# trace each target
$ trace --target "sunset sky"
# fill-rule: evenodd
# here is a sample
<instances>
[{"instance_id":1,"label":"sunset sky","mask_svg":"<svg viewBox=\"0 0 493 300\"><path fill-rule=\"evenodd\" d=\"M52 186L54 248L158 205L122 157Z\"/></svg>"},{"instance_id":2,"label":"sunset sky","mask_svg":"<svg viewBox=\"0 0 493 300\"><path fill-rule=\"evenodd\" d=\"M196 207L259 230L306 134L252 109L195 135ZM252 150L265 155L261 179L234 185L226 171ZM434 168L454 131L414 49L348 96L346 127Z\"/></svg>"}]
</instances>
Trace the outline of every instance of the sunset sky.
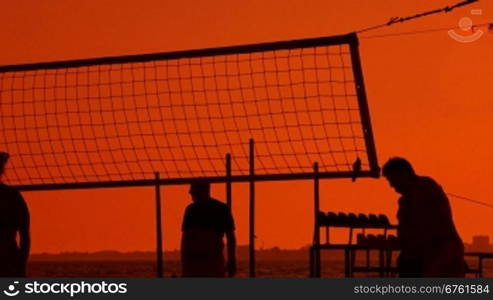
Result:
<instances>
[{"instance_id":1,"label":"sunset sky","mask_svg":"<svg viewBox=\"0 0 493 300\"><path fill-rule=\"evenodd\" d=\"M377 150L380 166L391 156L402 156L410 159L418 173L435 178L446 191L493 204L491 160L493 117L492 97L493 93L493 34L484 27L475 29L486 32L478 41L463 44L452 39L445 30L417 34L391 35L406 32L455 27L461 18L470 17L476 24L493 21L493 1L483 0L478 3L449 13L436 15L360 34L360 51ZM144 0L116 0L40 1L18 0L0 2L0 34L2 41L0 52L0 65L158 52L266 42L343 34L388 21L392 17L405 16L457 3L453 0L426 1L422 0L393 1L389 0L306 1L276 0L263 1L189 0L174 1ZM155 250L154 213L154 190L149 188L24 192L31 212L32 252L93 251L112 249L124 251ZM311 243L313 231L313 190L311 181L257 183L257 247L297 248ZM363 213L385 213L395 222L398 195L382 179L361 179L353 184L350 179L321 181L321 206L323 210ZM493 209L450 197L456 226L464 241L469 243L474 234L488 235L493 239ZM186 186L162 187L165 250L179 248L181 219L186 205L191 201ZM236 184L233 188L233 208L239 244L248 244L248 184ZM224 185L213 185L213 197L224 200ZM481 9L482 15L471 15L471 9ZM457 33L468 36L473 33L456 29Z\"/></svg>"}]
</instances>

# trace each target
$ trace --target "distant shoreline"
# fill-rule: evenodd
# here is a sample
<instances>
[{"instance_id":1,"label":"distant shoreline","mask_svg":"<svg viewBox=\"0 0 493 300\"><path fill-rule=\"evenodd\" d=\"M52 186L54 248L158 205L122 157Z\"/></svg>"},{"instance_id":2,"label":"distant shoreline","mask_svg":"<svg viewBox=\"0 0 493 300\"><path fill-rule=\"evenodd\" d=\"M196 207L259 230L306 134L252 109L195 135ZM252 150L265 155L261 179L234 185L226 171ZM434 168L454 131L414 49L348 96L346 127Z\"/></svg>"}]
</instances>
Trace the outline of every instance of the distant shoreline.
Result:
<instances>
[{"instance_id":1,"label":"distant shoreline","mask_svg":"<svg viewBox=\"0 0 493 300\"><path fill-rule=\"evenodd\" d=\"M152 261L156 259L156 253L151 251L140 251L124 252L112 250L103 250L105 251L89 252L72 252L50 253L35 253L30 256L29 260L32 261ZM297 260L308 261L309 257L309 247L291 250L292 249L281 249L277 247L273 248L256 250L256 258L262 260ZM238 260L248 260L249 255L248 246L239 246L236 251ZM163 253L165 260L180 260L180 250L174 250L172 251L166 251ZM342 251L333 251L329 256L336 257L337 259L342 258Z\"/></svg>"},{"instance_id":2,"label":"distant shoreline","mask_svg":"<svg viewBox=\"0 0 493 300\"><path fill-rule=\"evenodd\" d=\"M36 261L48 262L69 261L75 262L86 261L154 261L156 258L156 253L152 251L138 251L124 252L113 250L104 250L95 252L72 252L50 253L34 253L30 255L29 261L35 262ZM256 256L257 260L272 261L309 261L309 246L298 249L283 249L276 247L265 249L260 249L256 250ZM338 260L343 259L343 250L335 250L333 251L325 251L322 255L324 259L330 259ZM248 260L249 256L248 246L241 245L237 249L237 256L238 260ZM174 250L172 251L166 251L163 253L165 260L169 260L176 261L180 260L180 250ZM478 248L466 243L465 248L467 252L493 252L493 245L489 245L486 249Z\"/></svg>"}]
</instances>

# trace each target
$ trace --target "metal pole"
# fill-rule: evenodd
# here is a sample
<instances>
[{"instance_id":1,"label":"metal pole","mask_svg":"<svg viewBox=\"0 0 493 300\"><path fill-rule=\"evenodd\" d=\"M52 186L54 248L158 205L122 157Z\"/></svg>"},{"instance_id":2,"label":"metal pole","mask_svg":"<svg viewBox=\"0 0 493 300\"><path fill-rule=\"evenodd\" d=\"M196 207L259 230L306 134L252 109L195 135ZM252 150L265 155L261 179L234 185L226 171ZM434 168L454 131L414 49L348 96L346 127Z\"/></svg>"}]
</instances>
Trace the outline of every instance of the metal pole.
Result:
<instances>
[{"instance_id":1,"label":"metal pole","mask_svg":"<svg viewBox=\"0 0 493 300\"><path fill-rule=\"evenodd\" d=\"M156 172L155 175L156 182L155 186L156 198L156 231L157 253L157 277L162 279L163 275L163 241L162 232L161 209L161 204L160 181L160 176L159 172Z\"/></svg>"},{"instance_id":2,"label":"metal pole","mask_svg":"<svg viewBox=\"0 0 493 300\"><path fill-rule=\"evenodd\" d=\"M315 234L314 241L315 245L314 246L315 271L314 273L315 277L321 277L321 273L320 244L320 229L318 217L318 213L320 210L319 186L319 167L316 161L313 166L314 176L314 211L315 223L314 236Z\"/></svg>"},{"instance_id":3,"label":"metal pole","mask_svg":"<svg viewBox=\"0 0 493 300\"><path fill-rule=\"evenodd\" d=\"M227 205L230 210L232 210L232 182L231 177L232 173L231 168L231 155L229 152L226 156L226 199Z\"/></svg>"},{"instance_id":4,"label":"metal pole","mask_svg":"<svg viewBox=\"0 0 493 300\"><path fill-rule=\"evenodd\" d=\"M255 266L255 205L255 191L254 168L254 140L250 139L249 145L250 165L250 201L249 224L249 256L250 260L249 273L250 277L252 278L256 277Z\"/></svg>"},{"instance_id":5,"label":"metal pole","mask_svg":"<svg viewBox=\"0 0 493 300\"><path fill-rule=\"evenodd\" d=\"M309 249L309 277L312 278L313 278L315 274L314 273L314 257L313 252L314 254L314 249L313 244Z\"/></svg>"},{"instance_id":6,"label":"metal pole","mask_svg":"<svg viewBox=\"0 0 493 300\"><path fill-rule=\"evenodd\" d=\"M226 155L226 200L227 206L232 216L232 181L231 174L232 176L231 165L231 154L229 153L227 154ZM230 244L228 241L227 246L228 261L231 261L230 252L235 250L231 249L230 248Z\"/></svg>"}]
</instances>

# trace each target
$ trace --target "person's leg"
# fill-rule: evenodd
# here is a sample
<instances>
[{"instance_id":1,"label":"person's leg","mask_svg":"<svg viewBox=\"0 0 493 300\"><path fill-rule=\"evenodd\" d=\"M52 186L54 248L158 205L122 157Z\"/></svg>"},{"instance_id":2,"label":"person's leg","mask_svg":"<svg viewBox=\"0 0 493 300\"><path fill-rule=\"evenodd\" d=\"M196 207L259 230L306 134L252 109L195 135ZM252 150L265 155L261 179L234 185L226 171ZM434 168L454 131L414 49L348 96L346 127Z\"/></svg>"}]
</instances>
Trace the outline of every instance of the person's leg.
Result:
<instances>
[{"instance_id":1,"label":"person's leg","mask_svg":"<svg viewBox=\"0 0 493 300\"><path fill-rule=\"evenodd\" d=\"M182 277L193 277L197 278L212 277L226 277L226 271L224 259L221 257L212 257L210 258L192 258L182 259Z\"/></svg>"},{"instance_id":2,"label":"person's leg","mask_svg":"<svg viewBox=\"0 0 493 300\"><path fill-rule=\"evenodd\" d=\"M407 257L401 254L398 258L397 266L398 266L399 277L404 278L416 278L423 277L423 260L415 257Z\"/></svg>"}]
</instances>

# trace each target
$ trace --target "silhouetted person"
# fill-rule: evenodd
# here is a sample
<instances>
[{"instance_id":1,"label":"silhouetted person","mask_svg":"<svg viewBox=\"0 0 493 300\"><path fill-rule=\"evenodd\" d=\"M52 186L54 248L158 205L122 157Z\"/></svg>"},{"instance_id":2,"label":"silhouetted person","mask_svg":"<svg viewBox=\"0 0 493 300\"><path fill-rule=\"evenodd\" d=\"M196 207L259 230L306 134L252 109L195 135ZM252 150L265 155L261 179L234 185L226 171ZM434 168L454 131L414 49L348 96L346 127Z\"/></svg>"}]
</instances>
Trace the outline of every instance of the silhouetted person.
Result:
<instances>
[{"instance_id":1,"label":"silhouetted person","mask_svg":"<svg viewBox=\"0 0 493 300\"><path fill-rule=\"evenodd\" d=\"M223 203L210 197L210 183L203 181L198 181L191 184L189 191L193 201L186 209L182 226L181 258L182 264L182 277L225 277L227 270L228 276L233 277L236 273L236 260L235 255L236 241L234 231L235 227L233 218L229 208ZM227 239L228 261L226 266L223 253L224 247L223 238L225 234Z\"/></svg>"},{"instance_id":2,"label":"silhouetted person","mask_svg":"<svg viewBox=\"0 0 493 300\"><path fill-rule=\"evenodd\" d=\"M26 274L26 265L30 250L29 217L28 207L22 196L17 190L0 182L0 277L24 277ZM5 165L9 157L8 153L0 152L0 179L5 169ZM19 233L19 246L16 239Z\"/></svg>"},{"instance_id":3,"label":"silhouetted person","mask_svg":"<svg viewBox=\"0 0 493 300\"><path fill-rule=\"evenodd\" d=\"M448 198L441 187L431 178L417 175L408 161L402 158L392 158L383 166L383 174L397 193L401 194L397 216L398 220L398 237L401 248L401 253L398 259L398 268L400 277L463 277L465 270L463 243L458 234L455 227Z\"/></svg>"}]
</instances>

